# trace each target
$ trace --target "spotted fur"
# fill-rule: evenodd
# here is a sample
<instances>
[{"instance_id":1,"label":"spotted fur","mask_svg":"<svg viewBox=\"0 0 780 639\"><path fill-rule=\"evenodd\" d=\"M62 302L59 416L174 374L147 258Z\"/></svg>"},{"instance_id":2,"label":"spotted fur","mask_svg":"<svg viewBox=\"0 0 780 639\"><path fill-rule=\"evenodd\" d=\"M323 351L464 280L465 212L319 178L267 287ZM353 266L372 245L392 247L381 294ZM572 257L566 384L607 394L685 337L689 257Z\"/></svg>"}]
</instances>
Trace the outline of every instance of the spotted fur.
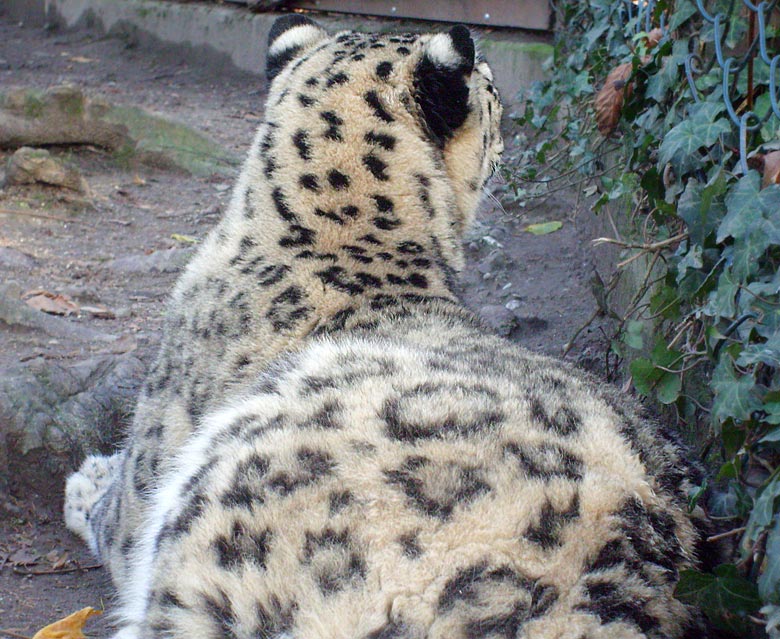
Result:
<instances>
[{"instance_id":1,"label":"spotted fur","mask_svg":"<svg viewBox=\"0 0 780 639\"><path fill-rule=\"evenodd\" d=\"M109 565L121 597L121 639L185 638L458 639L682 637L697 621L692 611L672 596L680 570L695 566L707 522L701 511L687 512L687 491L699 478L672 437L612 391L583 374L491 336L459 303L452 284L463 263L461 239L501 151L501 107L490 72L463 26L435 35L328 34L299 14L276 21L269 40L267 109L224 219L210 235L174 290L160 354L146 381L127 443L113 458L91 457L67 483L66 520Z\"/></svg>"}]
</instances>

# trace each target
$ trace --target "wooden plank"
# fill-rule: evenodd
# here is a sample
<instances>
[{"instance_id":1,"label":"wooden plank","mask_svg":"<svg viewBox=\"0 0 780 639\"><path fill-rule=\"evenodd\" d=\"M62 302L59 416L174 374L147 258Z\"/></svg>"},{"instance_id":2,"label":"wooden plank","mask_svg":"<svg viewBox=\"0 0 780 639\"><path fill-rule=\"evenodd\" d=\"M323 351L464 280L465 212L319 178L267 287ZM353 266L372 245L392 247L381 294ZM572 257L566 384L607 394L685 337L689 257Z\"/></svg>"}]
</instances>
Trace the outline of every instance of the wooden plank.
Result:
<instances>
[{"instance_id":1,"label":"wooden plank","mask_svg":"<svg viewBox=\"0 0 780 639\"><path fill-rule=\"evenodd\" d=\"M290 8L298 8L351 14L383 16L459 23L500 27L511 27L546 31L551 29L552 14L547 0L375 0L295 0L285 5Z\"/></svg>"}]
</instances>

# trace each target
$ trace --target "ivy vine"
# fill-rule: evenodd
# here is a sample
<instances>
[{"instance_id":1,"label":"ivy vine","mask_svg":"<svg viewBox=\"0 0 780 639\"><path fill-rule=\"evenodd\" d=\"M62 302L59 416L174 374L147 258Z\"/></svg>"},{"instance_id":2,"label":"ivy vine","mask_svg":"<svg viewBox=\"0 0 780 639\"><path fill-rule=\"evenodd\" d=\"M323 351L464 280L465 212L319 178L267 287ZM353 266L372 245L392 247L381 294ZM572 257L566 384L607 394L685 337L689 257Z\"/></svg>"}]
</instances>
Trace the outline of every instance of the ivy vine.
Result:
<instances>
[{"instance_id":1,"label":"ivy vine","mask_svg":"<svg viewBox=\"0 0 780 639\"><path fill-rule=\"evenodd\" d=\"M716 627L740 636L767 634L780 639L780 272L780 168L780 120L770 114L769 74L756 63L755 26L742 2L719 0L701 3L711 15L721 12L728 16L728 30L721 44L750 67L750 73L737 75L728 97L739 112L751 110L763 120L743 140L729 118L714 47L715 32L693 0L659 0L651 18L656 33L645 33L625 1L593 0L589 2L564 1L553 2L559 29L547 81L535 84L522 96L525 112L515 117L518 151L505 170L511 197L526 202L572 186L595 198L594 209L604 216L628 202L628 224L615 224L624 236L603 239L626 251L619 266L639 273L637 291L618 313L613 307L618 278L605 284L600 303L619 319L612 349L623 357L637 392L666 406L698 446L713 471L714 496L707 505L712 516L724 524L723 536L734 541L734 558L708 574L690 571L681 575L676 594L683 601L698 604ZM766 2L766 41L777 53L780 40L780 5ZM703 62L694 78L696 99L689 83L691 53ZM616 94L603 105L595 96L606 81ZM707 491L704 485L691 495L692 505Z\"/></svg>"}]
</instances>

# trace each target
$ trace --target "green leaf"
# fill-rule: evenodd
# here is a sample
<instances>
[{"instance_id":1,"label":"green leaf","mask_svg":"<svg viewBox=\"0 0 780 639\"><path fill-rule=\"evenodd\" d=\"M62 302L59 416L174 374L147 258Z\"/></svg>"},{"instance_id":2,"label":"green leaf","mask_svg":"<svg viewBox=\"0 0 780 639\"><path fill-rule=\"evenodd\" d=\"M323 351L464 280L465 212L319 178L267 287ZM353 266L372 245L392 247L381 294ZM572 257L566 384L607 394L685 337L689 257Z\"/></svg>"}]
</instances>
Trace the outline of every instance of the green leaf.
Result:
<instances>
[{"instance_id":1,"label":"green leaf","mask_svg":"<svg viewBox=\"0 0 780 639\"><path fill-rule=\"evenodd\" d=\"M666 164L671 162L676 171L682 175L696 166L700 158L699 149L703 147L710 147L718 140L719 136L731 131L731 125L728 119L718 117L725 107L722 103L705 102L692 109L691 117L685 119L666 134L659 148L659 167L663 168Z\"/></svg>"},{"instance_id":2,"label":"green leaf","mask_svg":"<svg viewBox=\"0 0 780 639\"><path fill-rule=\"evenodd\" d=\"M528 225L525 230L535 235L545 235L556 231L562 228L563 224L559 221L549 221L551 222L540 223Z\"/></svg>"},{"instance_id":3,"label":"green leaf","mask_svg":"<svg viewBox=\"0 0 780 639\"><path fill-rule=\"evenodd\" d=\"M740 355L737 361L738 365L745 366L761 362L768 365L776 368L780 367L780 333L776 333L769 338L765 343L754 343L747 346Z\"/></svg>"},{"instance_id":4,"label":"green leaf","mask_svg":"<svg viewBox=\"0 0 780 639\"><path fill-rule=\"evenodd\" d=\"M750 419L753 412L761 408L761 403L756 396L754 379L749 375L738 376L728 356L724 356L714 371L711 384L715 397L712 408L712 417L717 424L731 418L740 421L746 421Z\"/></svg>"},{"instance_id":5,"label":"green leaf","mask_svg":"<svg viewBox=\"0 0 780 639\"><path fill-rule=\"evenodd\" d=\"M630 370L634 385L636 389L641 395L646 396L650 394L654 383L657 378L655 374L656 369L648 359L644 358L639 358L631 362L630 366Z\"/></svg>"},{"instance_id":6,"label":"green leaf","mask_svg":"<svg viewBox=\"0 0 780 639\"><path fill-rule=\"evenodd\" d=\"M774 524L769 533L766 543L766 557L764 570L758 581L759 594L763 601L771 601L775 603L780 602L780 516L775 516L774 520Z\"/></svg>"},{"instance_id":7,"label":"green leaf","mask_svg":"<svg viewBox=\"0 0 780 639\"><path fill-rule=\"evenodd\" d=\"M679 374L669 373L664 371L656 386L656 391L658 399L662 404L671 404L679 397L682 385L682 381Z\"/></svg>"},{"instance_id":8,"label":"green leaf","mask_svg":"<svg viewBox=\"0 0 780 639\"><path fill-rule=\"evenodd\" d=\"M624 343L636 350L642 349L643 345L643 338L642 333L643 327L643 323L635 320L630 320L626 326L626 330L623 336Z\"/></svg>"},{"instance_id":9,"label":"green leaf","mask_svg":"<svg viewBox=\"0 0 780 639\"><path fill-rule=\"evenodd\" d=\"M770 525L777 510L777 503L780 496L780 478L776 472L771 480L759 491L754 501L754 505L748 521L746 525L747 529L745 533L746 538L752 541L756 541L760 533L762 532Z\"/></svg>"},{"instance_id":10,"label":"green leaf","mask_svg":"<svg viewBox=\"0 0 780 639\"><path fill-rule=\"evenodd\" d=\"M727 182L723 170L717 172L709 182L703 186L694 179L690 179L687 184L684 193L680 196L677 213L686 223L691 242L703 246L707 237L717 229L726 211L722 196L726 192Z\"/></svg>"},{"instance_id":11,"label":"green leaf","mask_svg":"<svg viewBox=\"0 0 780 639\"><path fill-rule=\"evenodd\" d=\"M685 603L699 606L717 628L745 637L750 625L747 615L755 612L762 605L755 585L740 576L735 566L728 564L717 566L714 574L706 574L691 570L682 571L674 595Z\"/></svg>"}]
</instances>

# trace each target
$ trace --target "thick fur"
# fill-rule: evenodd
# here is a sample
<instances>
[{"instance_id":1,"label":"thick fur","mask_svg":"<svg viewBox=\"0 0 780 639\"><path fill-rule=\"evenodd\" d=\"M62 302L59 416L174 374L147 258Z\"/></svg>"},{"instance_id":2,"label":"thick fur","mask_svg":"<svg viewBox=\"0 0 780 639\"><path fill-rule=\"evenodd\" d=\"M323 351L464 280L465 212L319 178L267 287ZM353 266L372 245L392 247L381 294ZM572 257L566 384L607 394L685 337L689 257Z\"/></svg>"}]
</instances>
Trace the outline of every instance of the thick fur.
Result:
<instances>
[{"instance_id":1,"label":"thick fur","mask_svg":"<svg viewBox=\"0 0 780 639\"><path fill-rule=\"evenodd\" d=\"M701 510L688 514L685 495L696 476L673 439L610 390L584 375L489 335L457 301L452 276L463 264L460 241L502 149L499 127L501 107L488 70L462 26L438 35L379 35L344 32L332 37L301 16L278 23L270 36L269 77L273 78L266 113L224 219L206 241L173 292L161 352L143 390L127 445L111 459L89 458L67 485L66 520L108 563L123 603L121 639L261 637L409 639L679 637L696 622L692 611L672 597L679 570L694 566L707 522Z\"/></svg>"}]
</instances>

